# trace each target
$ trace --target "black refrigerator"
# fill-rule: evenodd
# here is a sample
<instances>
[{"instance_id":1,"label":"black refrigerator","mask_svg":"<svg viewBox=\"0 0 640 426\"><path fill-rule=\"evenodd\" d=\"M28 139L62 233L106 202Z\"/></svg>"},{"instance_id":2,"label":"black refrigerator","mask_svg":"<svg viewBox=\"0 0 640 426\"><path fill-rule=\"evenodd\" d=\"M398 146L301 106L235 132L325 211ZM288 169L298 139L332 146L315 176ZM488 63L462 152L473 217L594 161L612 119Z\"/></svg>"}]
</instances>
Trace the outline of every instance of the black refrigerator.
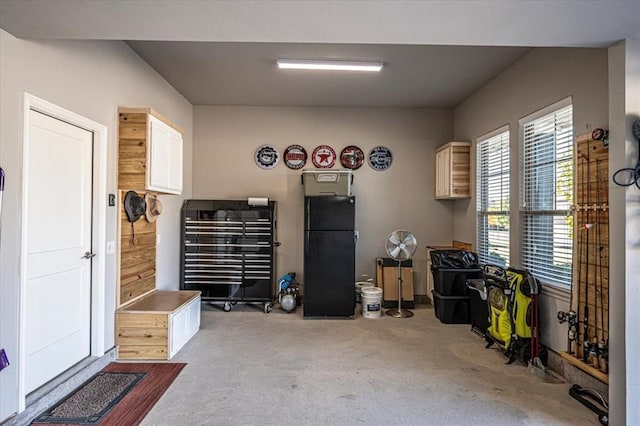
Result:
<instances>
[{"instance_id":1,"label":"black refrigerator","mask_svg":"<svg viewBox=\"0 0 640 426\"><path fill-rule=\"evenodd\" d=\"M316 197L305 197L304 268L304 294L303 313L304 317L354 317L355 306L355 196L318 196Z\"/></svg>"}]
</instances>

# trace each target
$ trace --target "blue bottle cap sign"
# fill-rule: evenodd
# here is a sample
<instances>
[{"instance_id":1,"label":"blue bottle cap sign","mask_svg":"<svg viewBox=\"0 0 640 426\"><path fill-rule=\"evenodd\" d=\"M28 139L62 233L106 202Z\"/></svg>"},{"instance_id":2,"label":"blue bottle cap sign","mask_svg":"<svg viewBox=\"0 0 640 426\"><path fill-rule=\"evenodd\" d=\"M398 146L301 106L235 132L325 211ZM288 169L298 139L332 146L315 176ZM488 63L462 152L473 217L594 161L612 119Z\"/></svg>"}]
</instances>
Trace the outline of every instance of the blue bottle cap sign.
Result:
<instances>
[{"instance_id":1,"label":"blue bottle cap sign","mask_svg":"<svg viewBox=\"0 0 640 426\"><path fill-rule=\"evenodd\" d=\"M378 146L373 148L370 152L368 157L370 166L375 170L382 171L387 169L391 166L392 162L392 154L390 150L386 147L382 146Z\"/></svg>"},{"instance_id":2,"label":"blue bottle cap sign","mask_svg":"<svg viewBox=\"0 0 640 426\"><path fill-rule=\"evenodd\" d=\"M272 169L279 163L280 155L278 151L274 146L265 144L260 146L256 149L254 157L257 165L264 169Z\"/></svg>"}]
</instances>

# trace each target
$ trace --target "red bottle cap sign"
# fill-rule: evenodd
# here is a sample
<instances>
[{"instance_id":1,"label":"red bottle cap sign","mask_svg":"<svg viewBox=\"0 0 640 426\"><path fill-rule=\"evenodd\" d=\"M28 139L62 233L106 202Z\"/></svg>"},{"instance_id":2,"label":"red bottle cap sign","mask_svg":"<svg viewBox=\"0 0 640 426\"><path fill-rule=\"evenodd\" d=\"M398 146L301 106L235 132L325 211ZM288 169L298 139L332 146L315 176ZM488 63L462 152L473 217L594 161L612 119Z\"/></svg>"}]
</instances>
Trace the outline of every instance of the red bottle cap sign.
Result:
<instances>
[{"instance_id":1,"label":"red bottle cap sign","mask_svg":"<svg viewBox=\"0 0 640 426\"><path fill-rule=\"evenodd\" d=\"M307 158L307 152L302 146L294 144L289 146L285 149L284 156L285 163L288 168L296 170L302 168L306 164Z\"/></svg>"},{"instance_id":2,"label":"red bottle cap sign","mask_svg":"<svg viewBox=\"0 0 640 426\"><path fill-rule=\"evenodd\" d=\"M364 153L359 147L355 146L348 146L342 150L340 157L341 163L343 167L353 170L359 169L364 162Z\"/></svg>"},{"instance_id":3,"label":"red bottle cap sign","mask_svg":"<svg viewBox=\"0 0 640 426\"><path fill-rule=\"evenodd\" d=\"M327 145L320 145L314 149L312 156L312 161L315 167L320 168L331 168L335 164L337 157L336 153L333 148Z\"/></svg>"}]
</instances>

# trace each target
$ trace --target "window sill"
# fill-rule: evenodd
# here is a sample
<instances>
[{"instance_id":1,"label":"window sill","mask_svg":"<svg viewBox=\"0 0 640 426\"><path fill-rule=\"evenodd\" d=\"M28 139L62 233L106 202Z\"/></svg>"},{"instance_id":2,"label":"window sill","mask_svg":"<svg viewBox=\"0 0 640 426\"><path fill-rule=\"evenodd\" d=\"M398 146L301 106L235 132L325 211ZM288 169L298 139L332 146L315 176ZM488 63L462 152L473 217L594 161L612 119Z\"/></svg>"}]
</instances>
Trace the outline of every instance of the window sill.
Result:
<instances>
[{"instance_id":1,"label":"window sill","mask_svg":"<svg viewBox=\"0 0 640 426\"><path fill-rule=\"evenodd\" d=\"M565 302L570 302L571 294L571 290L567 289L562 289L555 286L542 283L542 295L543 295Z\"/></svg>"}]
</instances>

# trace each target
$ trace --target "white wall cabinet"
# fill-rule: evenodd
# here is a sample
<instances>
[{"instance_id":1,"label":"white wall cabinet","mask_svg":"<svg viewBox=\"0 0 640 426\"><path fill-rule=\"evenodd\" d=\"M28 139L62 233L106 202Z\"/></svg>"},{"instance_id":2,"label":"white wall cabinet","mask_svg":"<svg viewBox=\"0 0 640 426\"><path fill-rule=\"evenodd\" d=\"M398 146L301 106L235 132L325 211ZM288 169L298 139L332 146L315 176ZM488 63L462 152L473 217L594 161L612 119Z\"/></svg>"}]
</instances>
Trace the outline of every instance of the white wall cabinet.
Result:
<instances>
[{"instance_id":1,"label":"white wall cabinet","mask_svg":"<svg viewBox=\"0 0 640 426\"><path fill-rule=\"evenodd\" d=\"M435 199L449 199L468 198L471 196L470 189L470 154L471 142L450 142L436 149L435 162Z\"/></svg>"},{"instance_id":2,"label":"white wall cabinet","mask_svg":"<svg viewBox=\"0 0 640 426\"><path fill-rule=\"evenodd\" d=\"M149 190L162 193L177 194L182 193L183 179L183 138L182 133L178 127L150 108L119 108L119 156L118 179L119 188L123 190Z\"/></svg>"},{"instance_id":3,"label":"white wall cabinet","mask_svg":"<svg viewBox=\"0 0 640 426\"><path fill-rule=\"evenodd\" d=\"M154 116L149 115L149 134L147 155L149 159L146 178L146 189L161 192L179 194L182 192L182 160L183 142L182 135L177 131Z\"/></svg>"}]
</instances>

